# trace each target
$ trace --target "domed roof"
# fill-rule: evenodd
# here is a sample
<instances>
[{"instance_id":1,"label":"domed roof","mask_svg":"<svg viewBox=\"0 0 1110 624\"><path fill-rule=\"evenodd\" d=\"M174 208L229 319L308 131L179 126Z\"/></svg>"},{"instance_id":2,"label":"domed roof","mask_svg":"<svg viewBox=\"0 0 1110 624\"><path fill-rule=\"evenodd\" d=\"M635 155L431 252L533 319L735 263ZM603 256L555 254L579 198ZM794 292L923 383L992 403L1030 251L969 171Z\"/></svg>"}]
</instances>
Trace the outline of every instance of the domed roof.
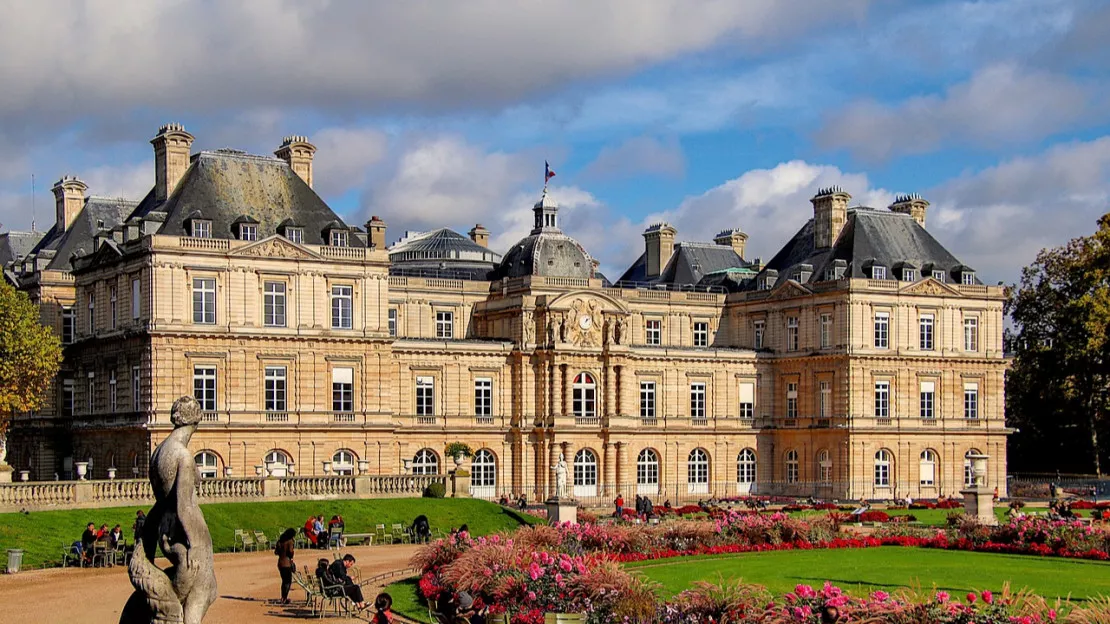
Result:
<instances>
[{"instance_id":1,"label":"domed roof","mask_svg":"<svg viewBox=\"0 0 1110 624\"><path fill-rule=\"evenodd\" d=\"M519 241L510 248L493 274L493 279L518 277L530 275L589 279L593 276L594 271L592 258L577 241L561 232L557 225L557 215L558 205L545 188L541 199L534 205L535 225L529 236Z\"/></svg>"}]
</instances>

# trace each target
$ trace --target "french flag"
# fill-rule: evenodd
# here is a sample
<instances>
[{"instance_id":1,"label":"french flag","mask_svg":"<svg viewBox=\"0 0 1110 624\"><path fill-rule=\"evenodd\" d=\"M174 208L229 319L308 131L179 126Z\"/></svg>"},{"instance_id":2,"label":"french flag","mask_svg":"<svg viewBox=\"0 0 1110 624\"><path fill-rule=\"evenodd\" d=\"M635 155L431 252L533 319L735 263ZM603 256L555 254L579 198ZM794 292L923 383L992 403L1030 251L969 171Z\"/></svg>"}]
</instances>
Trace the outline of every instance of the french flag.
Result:
<instances>
[{"instance_id":1,"label":"french flag","mask_svg":"<svg viewBox=\"0 0 1110 624\"><path fill-rule=\"evenodd\" d=\"M551 169L547 161L545 161L545 184L553 177L557 174Z\"/></svg>"}]
</instances>

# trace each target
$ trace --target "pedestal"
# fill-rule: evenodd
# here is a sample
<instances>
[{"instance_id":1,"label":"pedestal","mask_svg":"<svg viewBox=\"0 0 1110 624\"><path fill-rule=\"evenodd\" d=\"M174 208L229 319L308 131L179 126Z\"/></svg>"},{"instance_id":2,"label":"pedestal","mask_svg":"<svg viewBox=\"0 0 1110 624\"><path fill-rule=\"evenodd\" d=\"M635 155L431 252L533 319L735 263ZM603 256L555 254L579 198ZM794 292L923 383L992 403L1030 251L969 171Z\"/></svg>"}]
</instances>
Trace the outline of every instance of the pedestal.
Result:
<instances>
[{"instance_id":1,"label":"pedestal","mask_svg":"<svg viewBox=\"0 0 1110 624\"><path fill-rule=\"evenodd\" d=\"M974 518L981 524L989 526L997 525L997 518L994 512L993 490L983 486L978 486L960 491L964 498L964 505L966 514Z\"/></svg>"},{"instance_id":2,"label":"pedestal","mask_svg":"<svg viewBox=\"0 0 1110 624\"><path fill-rule=\"evenodd\" d=\"M550 524L568 523L573 524L577 524L577 500L556 497L552 497L545 502L548 513L548 519Z\"/></svg>"},{"instance_id":3,"label":"pedestal","mask_svg":"<svg viewBox=\"0 0 1110 624\"><path fill-rule=\"evenodd\" d=\"M11 483L12 481L13 468L6 464L0 464L0 483Z\"/></svg>"}]
</instances>

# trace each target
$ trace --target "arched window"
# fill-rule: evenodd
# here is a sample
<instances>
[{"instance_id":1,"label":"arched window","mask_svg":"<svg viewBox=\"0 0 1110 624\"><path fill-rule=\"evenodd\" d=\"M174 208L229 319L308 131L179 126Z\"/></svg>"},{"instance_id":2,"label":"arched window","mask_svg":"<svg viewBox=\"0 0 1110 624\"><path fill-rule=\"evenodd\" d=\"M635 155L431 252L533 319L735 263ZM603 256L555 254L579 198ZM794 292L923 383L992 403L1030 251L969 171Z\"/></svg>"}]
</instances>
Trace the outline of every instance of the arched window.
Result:
<instances>
[{"instance_id":1,"label":"arched window","mask_svg":"<svg viewBox=\"0 0 1110 624\"><path fill-rule=\"evenodd\" d=\"M598 475L597 456L590 449L581 449L575 454L573 466L573 483L575 496L584 497L597 496Z\"/></svg>"},{"instance_id":2,"label":"arched window","mask_svg":"<svg viewBox=\"0 0 1110 624\"><path fill-rule=\"evenodd\" d=\"M932 449L926 449L920 453L919 468L919 482L921 486L935 487L937 455Z\"/></svg>"},{"instance_id":3,"label":"arched window","mask_svg":"<svg viewBox=\"0 0 1110 624\"><path fill-rule=\"evenodd\" d=\"M709 455L704 449L696 448L690 452L688 459L688 493L704 494L709 492Z\"/></svg>"},{"instance_id":4,"label":"arched window","mask_svg":"<svg viewBox=\"0 0 1110 624\"><path fill-rule=\"evenodd\" d=\"M756 454L754 450L749 448L745 448L739 452L737 459L737 483L738 493L742 495L750 494L756 479Z\"/></svg>"},{"instance_id":5,"label":"arched window","mask_svg":"<svg viewBox=\"0 0 1110 624\"><path fill-rule=\"evenodd\" d=\"M786 451L784 464L786 481L789 484L796 484L799 480L799 469L798 452L793 449Z\"/></svg>"},{"instance_id":6,"label":"arched window","mask_svg":"<svg viewBox=\"0 0 1110 624\"><path fill-rule=\"evenodd\" d=\"M964 468L964 487L973 487L975 484L975 480L972 467L972 463L969 457L973 455L977 455L981 454L979 450L972 448L965 453Z\"/></svg>"},{"instance_id":7,"label":"arched window","mask_svg":"<svg viewBox=\"0 0 1110 624\"><path fill-rule=\"evenodd\" d=\"M658 454L652 449L648 448L642 450L639 454L637 460L637 493L643 495L653 495L658 494L659 490L660 468Z\"/></svg>"},{"instance_id":8,"label":"arched window","mask_svg":"<svg viewBox=\"0 0 1110 624\"><path fill-rule=\"evenodd\" d=\"M333 454L332 461L332 473L339 475L354 475L357 459L352 451L344 449L340 449Z\"/></svg>"},{"instance_id":9,"label":"arched window","mask_svg":"<svg viewBox=\"0 0 1110 624\"><path fill-rule=\"evenodd\" d=\"M496 496L497 477L496 460L493 452L488 449L480 449L475 454L471 463L471 495L477 498L492 498Z\"/></svg>"},{"instance_id":10,"label":"arched window","mask_svg":"<svg viewBox=\"0 0 1110 624\"><path fill-rule=\"evenodd\" d=\"M596 384L593 377L588 373L583 372L578 374L574 380L572 388L572 410L576 418L596 418Z\"/></svg>"},{"instance_id":11,"label":"arched window","mask_svg":"<svg viewBox=\"0 0 1110 624\"><path fill-rule=\"evenodd\" d=\"M272 450L265 455L264 460L264 465L271 475L277 477L284 477L290 475L292 461L286 453L280 450Z\"/></svg>"},{"instance_id":12,"label":"arched window","mask_svg":"<svg viewBox=\"0 0 1110 624\"><path fill-rule=\"evenodd\" d=\"M875 453L874 464L874 485L878 487L890 487L890 482L891 466L892 458L891 453L885 449L881 449Z\"/></svg>"},{"instance_id":13,"label":"arched window","mask_svg":"<svg viewBox=\"0 0 1110 624\"><path fill-rule=\"evenodd\" d=\"M434 475L439 473L439 467L438 456L431 450L426 448L418 451L414 457L412 464L412 474L417 475Z\"/></svg>"},{"instance_id":14,"label":"arched window","mask_svg":"<svg viewBox=\"0 0 1110 624\"><path fill-rule=\"evenodd\" d=\"M212 451L205 450L195 454L194 459L198 472L198 476L202 478L216 478L218 475L218 456Z\"/></svg>"},{"instance_id":15,"label":"arched window","mask_svg":"<svg viewBox=\"0 0 1110 624\"><path fill-rule=\"evenodd\" d=\"M818 451L816 459L817 471L819 482L826 485L831 483L832 479L832 465L831 455L828 449L822 449Z\"/></svg>"}]
</instances>

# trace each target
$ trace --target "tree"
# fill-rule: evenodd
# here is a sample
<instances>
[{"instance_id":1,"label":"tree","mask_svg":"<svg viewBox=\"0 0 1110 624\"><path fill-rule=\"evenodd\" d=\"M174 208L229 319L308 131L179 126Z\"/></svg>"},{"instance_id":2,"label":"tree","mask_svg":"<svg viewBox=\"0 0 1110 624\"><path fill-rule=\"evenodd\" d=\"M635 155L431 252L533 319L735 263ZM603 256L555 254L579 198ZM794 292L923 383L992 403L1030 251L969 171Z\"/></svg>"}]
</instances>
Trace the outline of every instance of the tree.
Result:
<instances>
[{"instance_id":1,"label":"tree","mask_svg":"<svg viewBox=\"0 0 1110 624\"><path fill-rule=\"evenodd\" d=\"M10 416L16 412L32 411L41 408L46 392L57 373L62 359L62 352L59 338L51 329L40 323L38 309L29 299L26 293L20 292L7 283L0 283L0 437L6 431Z\"/></svg>"},{"instance_id":2,"label":"tree","mask_svg":"<svg viewBox=\"0 0 1110 624\"><path fill-rule=\"evenodd\" d=\"M1007 310L1015 326L1008 342L1015 357L1007 377L1007 420L1020 431L1012 438L1011 464L1020 469L1049 469L1100 473L1107 454L1102 441L1108 436L1108 404L1110 400L1110 213L1098 219L1098 230L1091 236L1074 239L1062 247L1042 250L1033 264L1023 270L1021 283L1008 293Z\"/></svg>"}]
</instances>

